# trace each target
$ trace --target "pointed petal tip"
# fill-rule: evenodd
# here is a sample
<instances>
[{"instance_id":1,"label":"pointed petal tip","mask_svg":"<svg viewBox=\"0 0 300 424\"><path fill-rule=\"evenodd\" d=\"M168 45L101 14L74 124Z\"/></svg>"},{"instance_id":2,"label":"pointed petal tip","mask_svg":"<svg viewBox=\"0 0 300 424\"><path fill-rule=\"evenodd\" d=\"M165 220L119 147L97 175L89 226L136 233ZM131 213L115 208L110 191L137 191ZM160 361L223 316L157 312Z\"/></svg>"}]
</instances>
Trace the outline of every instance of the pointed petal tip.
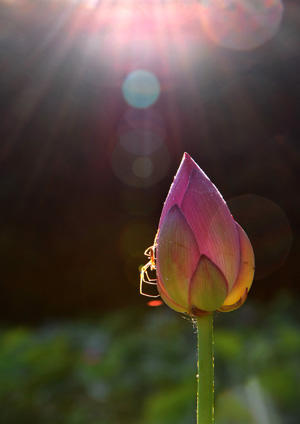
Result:
<instances>
[{"instance_id":1,"label":"pointed petal tip","mask_svg":"<svg viewBox=\"0 0 300 424\"><path fill-rule=\"evenodd\" d=\"M198 169L199 167L198 165L194 160L189 153L185 152L184 153L182 159L182 163L185 163L189 165L190 167Z\"/></svg>"},{"instance_id":2,"label":"pointed petal tip","mask_svg":"<svg viewBox=\"0 0 300 424\"><path fill-rule=\"evenodd\" d=\"M190 181L197 177L200 178L202 183L204 181L210 185L212 185L213 184L205 173L194 159L186 152L183 155L182 160L179 167L178 172L175 176L181 178L183 174L187 174L188 176L188 183L186 187L187 188L190 183Z\"/></svg>"},{"instance_id":3,"label":"pointed petal tip","mask_svg":"<svg viewBox=\"0 0 300 424\"><path fill-rule=\"evenodd\" d=\"M190 284L189 303L190 308L193 312L194 308L207 312L211 312L221 307L226 297L228 290L228 283L224 275L217 265L209 259L206 255L202 255L199 260L198 264L193 276Z\"/></svg>"},{"instance_id":4,"label":"pointed petal tip","mask_svg":"<svg viewBox=\"0 0 300 424\"><path fill-rule=\"evenodd\" d=\"M181 162L172 183L162 211L159 225L161 226L163 220L165 216L170 209L174 204L178 204L180 206L187 187L189 182L190 177L194 169L197 169L197 164L193 160L188 153L184 152Z\"/></svg>"},{"instance_id":5,"label":"pointed petal tip","mask_svg":"<svg viewBox=\"0 0 300 424\"><path fill-rule=\"evenodd\" d=\"M183 153L185 154L183 154L179 168L180 169L183 165L188 167L189 168L195 164L195 163L191 156L186 152Z\"/></svg>"}]
</instances>

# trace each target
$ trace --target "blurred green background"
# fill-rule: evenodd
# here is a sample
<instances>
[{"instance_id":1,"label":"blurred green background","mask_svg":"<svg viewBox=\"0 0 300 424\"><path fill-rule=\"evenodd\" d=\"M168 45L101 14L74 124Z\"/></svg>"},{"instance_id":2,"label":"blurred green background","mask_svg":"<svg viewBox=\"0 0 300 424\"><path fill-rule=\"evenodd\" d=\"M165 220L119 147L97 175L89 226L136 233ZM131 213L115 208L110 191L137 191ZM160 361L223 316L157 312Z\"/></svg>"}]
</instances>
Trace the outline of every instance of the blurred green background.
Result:
<instances>
[{"instance_id":1,"label":"blurred green background","mask_svg":"<svg viewBox=\"0 0 300 424\"><path fill-rule=\"evenodd\" d=\"M0 422L4 424L157 424L189 424L195 422L195 401L196 333L190 320L164 307L142 310L131 308L109 314L100 320L53 322L35 328L19 327L2 328L0 338ZM296 320L300 304L283 294L266 306L247 303L240 310L227 314L218 313L215 317L215 358L216 424L297 424L300 419L299 390L300 370L299 364L300 346L299 324Z\"/></svg>"}]
</instances>

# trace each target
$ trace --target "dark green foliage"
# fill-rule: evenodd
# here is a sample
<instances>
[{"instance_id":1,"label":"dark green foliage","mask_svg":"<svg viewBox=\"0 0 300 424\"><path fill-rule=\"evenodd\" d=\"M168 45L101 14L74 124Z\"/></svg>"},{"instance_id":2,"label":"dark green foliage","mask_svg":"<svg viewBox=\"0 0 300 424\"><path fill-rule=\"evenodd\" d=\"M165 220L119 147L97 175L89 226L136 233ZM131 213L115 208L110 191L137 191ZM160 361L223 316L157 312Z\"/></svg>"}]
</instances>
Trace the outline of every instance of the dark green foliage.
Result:
<instances>
[{"instance_id":1,"label":"dark green foliage","mask_svg":"<svg viewBox=\"0 0 300 424\"><path fill-rule=\"evenodd\" d=\"M195 350L196 342L195 331L189 321L166 308L150 309L145 315L135 310L120 311L98 321L49 324L36 329L22 328L2 328L0 336L0 424L192 424L195 420L195 379L196 361ZM299 359L300 355L300 334L296 316L297 304L283 298L278 302L263 310L248 303L238 311L227 314L217 314L215 320L216 424L297 424L300 419L300 408L298 399L300 375Z\"/></svg>"}]
</instances>

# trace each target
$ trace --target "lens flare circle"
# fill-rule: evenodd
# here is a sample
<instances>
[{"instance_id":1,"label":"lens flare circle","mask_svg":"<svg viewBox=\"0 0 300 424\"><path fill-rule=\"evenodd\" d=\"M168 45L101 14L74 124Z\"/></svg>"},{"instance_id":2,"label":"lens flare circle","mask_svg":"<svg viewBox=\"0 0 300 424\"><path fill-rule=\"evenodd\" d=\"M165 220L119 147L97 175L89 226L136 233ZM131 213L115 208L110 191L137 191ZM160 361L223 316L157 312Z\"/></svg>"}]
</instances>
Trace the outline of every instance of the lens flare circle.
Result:
<instances>
[{"instance_id":1,"label":"lens flare circle","mask_svg":"<svg viewBox=\"0 0 300 424\"><path fill-rule=\"evenodd\" d=\"M122 88L123 95L127 103L131 106L140 109L144 109L148 107L153 105L157 100L159 96L160 92L160 84L156 76L152 72L145 70L136 70L129 73L125 79L123 83Z\"/></svg>"},{"instance_id":2,"label":"lens flare circle","mask_svg":"<svg viewBox=\"0 0 300 424\"><path fill-rule=\"evenodd\" d=\"M151 159L148 157L139 157L134 160L132 167L133 172L137 177L142 178L146 178L150 177L153 171L153 165Z\"/></svg>"},{"instance_id":3,"label":"lens flare circle","mask_svg":"<svg viewBox=\"0 0 300 424\"><path fill-rule=\"evenodd\" d=\"M163 179L169 170L170 162L170 156L167 147L164 145L151 154L146 156L140 156L129 152L118 143L112 153L111 161L112 169L117 178L127 185L133 187L147 188L153 186Z\"/></svg>"},{"instance_id":4,"label":"lens flare circle","mask_svg":"<svg viewBox=\"0 0 300 424\"><path fill-rule=\"evenodd\" d=\"M160 148L163 144L163 140L159 135L154 132L149 130L137 129L132 130L128 131L123 134L119 137L120 144L127 150L132 153L139 155L145 155L150 154Z\"/></svg>"},{"instance_id":5,"label":"lens flare circle","mask_svg":"<svg viewBox=\"0 0 300 424\"><path fill-rule=\"evenodd\" d=\"M257 48L272 38L278 30L281 22L284 8L281 0L205 0L203 3L201 17L203 28L208 37L217 44L231 49L240 50L249 50Z\"/></svg>"},{"instance_id":6,"label":"lens flare circle","mask_svg":"<svg viewBox=\"0 0 300 424\"><path fill-rule=\"evenodd\" d=\"M255 272L255 279L262 279L272 274L283 265L289 253L293 238L292 230L290 226L289 221L285 213L280 206L269 199L253 194L245 194L229 200L228 205L236 221L240 223L247 233L252 243L255 254L256 269Z\"/></svg>"}]
</instances>

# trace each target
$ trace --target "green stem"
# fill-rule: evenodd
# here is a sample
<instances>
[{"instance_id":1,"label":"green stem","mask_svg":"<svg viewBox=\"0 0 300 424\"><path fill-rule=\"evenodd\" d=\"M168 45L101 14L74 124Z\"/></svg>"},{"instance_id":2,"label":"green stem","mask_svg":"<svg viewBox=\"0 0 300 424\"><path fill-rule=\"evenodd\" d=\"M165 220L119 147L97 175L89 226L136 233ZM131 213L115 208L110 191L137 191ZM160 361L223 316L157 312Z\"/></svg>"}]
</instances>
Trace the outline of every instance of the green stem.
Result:
<instances>
[{"instance_id":1,"label":"green stem","mask_svg":"<svg viewBox=\"0 0 300 424\"><path fill-rule=\"evenodd\" d=\"M197 371L198 369L197 378L197 424L214 424L214 363L213 340L213 313L196 318L197 328L197 348L198 352Z\"/></svg>"}]
</instances>

